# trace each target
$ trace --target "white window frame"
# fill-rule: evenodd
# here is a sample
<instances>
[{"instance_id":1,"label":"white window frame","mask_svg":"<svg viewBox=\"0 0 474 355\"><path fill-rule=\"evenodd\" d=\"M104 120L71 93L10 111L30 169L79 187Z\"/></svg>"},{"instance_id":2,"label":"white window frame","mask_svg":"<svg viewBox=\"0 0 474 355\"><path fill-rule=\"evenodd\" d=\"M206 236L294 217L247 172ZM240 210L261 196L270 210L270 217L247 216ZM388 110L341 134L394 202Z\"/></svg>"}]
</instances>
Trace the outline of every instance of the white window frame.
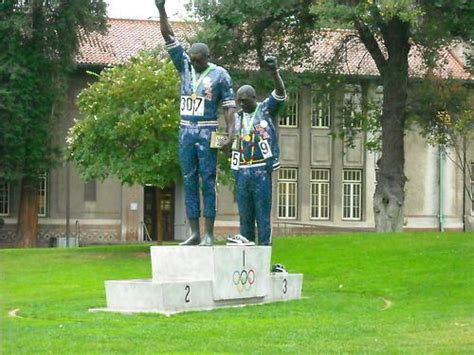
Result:
<instances>
[{"instance_id":1,"label":"white window frame","mask_svg":"<svg viewBox=\"0 0 474 355\"><path fill-rule=\"evenodd\" d=\"M329 129L331 126L331 97L329 93L325 93L317 89L313 89L311 95L311 128L318 128Z\"/></svg>"},{"instance_id":2,"label":"white window frame","mask_svg":"<svg viewBox=\"0 0 474 355\"><path fill-rule=\"evenodd\" d=\"M285 114L280 116L279 122L279 126L282 127L294 128L298 128L299 120L299 92L290 92L288 95L287 108Z\"/></svg>"},{"instance_id":3,"label":"white window frame","mask_svg":"<svg viewBox=\"0 0 474 355\"><path fill-rule=\"evenodd\" d=\"M44 174L40 175L39 179L38 188L38 196L39 200L38 209L38 216L41 217L46 217L48 212L48 174Z\"/></svg>"},{"instance_id":4,"label":"white window frame","mask_svg":"<svg viewBox=\"0 0 474 355\"><path fill-rule=\"evenodd\" d=\"M277 218L284 220L295 220L298 215L298 168L280 168L278 174L277 197Z\"/></svg>"},{"instance_id":5,"label":"white window frame","mask_svg":"<svg viewBox=\"0 0 474 355\"><path fill-rule=\"evenodd\" d=\"M345 128L346 126L347 112L350 108L350 118L352 121L356 114L362 113L362 89L360 85L346 85L344 94L343 103L343 124ZM361 125L355 125L352 127L358 129L362 128Z\"/></svg>"},{"instance_id":6,"label":"white window frame","mask_svg":"<svg viewBox=\"0 0 474 355\"><path fill-rule=\"evenodd\" d=\"M362 170L356 169L343 169L342 194L342 219L345 220L361 221L362 219Z\"/></svg>"},{"instance_id":7,"label":"white window frame","mask_svg":"<svg viewBox=\"0 0 474 355\"><path fill-rule=\"evenodd\" d=\"M313 168L311 170L310 193L311 193L310 204L310 218L313 220L329 220L330 218L331 201L330 197L331 191L331 173L330 169Z\"/></svg>"},{"instance_id":8,"label":"white window frame","mask_svg":"<svg viewBox=\"0 0 474 355\"><path fill-rule=\"evenodd\" d=\"M4 180L0 178L0 216L9 216L10 214L10 184Z\"/></svg>"}]
</instances>

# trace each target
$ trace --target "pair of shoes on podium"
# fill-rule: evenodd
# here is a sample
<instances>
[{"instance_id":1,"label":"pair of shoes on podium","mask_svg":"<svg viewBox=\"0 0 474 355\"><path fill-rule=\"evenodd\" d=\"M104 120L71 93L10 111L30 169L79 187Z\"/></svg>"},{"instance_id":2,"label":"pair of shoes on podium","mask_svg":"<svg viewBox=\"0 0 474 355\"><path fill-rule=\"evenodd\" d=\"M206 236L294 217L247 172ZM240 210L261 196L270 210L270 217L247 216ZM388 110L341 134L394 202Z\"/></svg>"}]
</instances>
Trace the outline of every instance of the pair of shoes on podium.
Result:
<instances>
[{"instance_id":1,"label":"pair of shoes on podium","mask_svg":"<svg viewBox=\"0 0 474 355\"><path fill-rule=\"evenodd\" d=\"M236 235L230 235L226 238L227 242L226 245L229 246L254 246L256 242L250 241L245 237L239 234Z\"/></svg>"},{"instance_id":2,"label":"pair of shoes on podium","mask_svg":"<svg viewBox=\"0 0 474 355\"><path fill-rule=\"evenodd\" d=\"M271 272L278 273L288 273L285 267L281 264L277 263L278 264L274 264L271 269Z\"/></svg>"}]
</instances>

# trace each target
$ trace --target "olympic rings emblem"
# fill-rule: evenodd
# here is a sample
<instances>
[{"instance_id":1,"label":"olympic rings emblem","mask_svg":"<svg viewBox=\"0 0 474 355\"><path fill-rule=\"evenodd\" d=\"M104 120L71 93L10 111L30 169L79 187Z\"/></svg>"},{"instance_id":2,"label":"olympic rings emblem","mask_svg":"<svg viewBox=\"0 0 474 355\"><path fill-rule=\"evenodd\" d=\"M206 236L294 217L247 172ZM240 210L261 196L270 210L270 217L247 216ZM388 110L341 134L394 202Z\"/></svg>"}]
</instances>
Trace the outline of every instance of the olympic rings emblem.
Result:
<instances>
[{"instance_id":1,"label":"olympic rings emblem","mask_svg":"<svg viewBox=\"0 0 474 355\"><path fill-rule=\"evenodd\" d=\"M239 292L243 292L245 290L249 290L251 287L255 282L255 271L252 269L248 270L244 270L238 271L239 270L234 271L232 280L234 284Z\"/></svg>"}]
</instances>

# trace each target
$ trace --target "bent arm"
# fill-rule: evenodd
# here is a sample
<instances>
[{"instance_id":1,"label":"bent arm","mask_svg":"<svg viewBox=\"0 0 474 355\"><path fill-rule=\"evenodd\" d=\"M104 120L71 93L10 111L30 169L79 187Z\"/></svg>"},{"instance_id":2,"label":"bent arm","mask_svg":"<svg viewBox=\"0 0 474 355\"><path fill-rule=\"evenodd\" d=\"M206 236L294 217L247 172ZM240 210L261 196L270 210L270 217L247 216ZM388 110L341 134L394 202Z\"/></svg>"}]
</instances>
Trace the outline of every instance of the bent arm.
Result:
<instances>
[{"instance_id":1,"label":"bent arm","mask_svg":"<svg viewBox=\"0 0 474 355\"><path fill-rule=\"evenodd\" d=\"M270 96L268 105L269 110L275 119L273 123L276 134L278 135L278 122L276 119L276 115L286 99L286 92L284 84L279 72L278 67L277 59L272 56L267 56L265 59L265 63L266 67L271 75L274 86L274 92Z\"/></svg>"},{"instance_id":2,"label":"bent arm","mask_svg":"<svg viewBox=\"0 0 474 355\"><path fill-rule=\"evenodd\" d=\"M286 92L284 84L282 79L278 70L276 70L271 72L272 79L274 83L275 94L280 97L284 97L283 98L286 96Z\"/></svg>"},{"instance_id":3,"label":"bent arm","mask_svg":"<svg viewBox=\"0 0 474 355\"><path fill-rule=\"evenodd\" d=\"M286 99L286 91L283 80L282 79L278 70L279 69L276 69L272 71L271 72L272 79L274 83L274 94L276 99L282 102ZM274 124L274 128L277 136L278 136L278 120L275 120ZM279 107L282 105L278 105L275 109L275 113L278 113Z\"/></svg>"},{"instance_id":4,"label":"bent arm","mask_svg":"<svg viewBox=\"0 0 474 355\"><path fill-rule=\"evenodd\" d=\"M167 44L175 41L175 35L173 31L169 22L167 14L165 8L165 0L155 0L155 3L158 9L160 16L160 27L163 38Z\"/></svg>"},{"instance_id":5,"label":"bent arm","mask_svg":"<svg viewBox=\"0 0 474 355\"><path fill-rule=\"evenodd\" d=\"M271 56L266 56L265 61L266 67L270 73L271 76L274 84L275 94L278 97L285 99L286 95L286 92L284 84L279 72L277 59L275 57Z\"/></svg>"}]
</instances>

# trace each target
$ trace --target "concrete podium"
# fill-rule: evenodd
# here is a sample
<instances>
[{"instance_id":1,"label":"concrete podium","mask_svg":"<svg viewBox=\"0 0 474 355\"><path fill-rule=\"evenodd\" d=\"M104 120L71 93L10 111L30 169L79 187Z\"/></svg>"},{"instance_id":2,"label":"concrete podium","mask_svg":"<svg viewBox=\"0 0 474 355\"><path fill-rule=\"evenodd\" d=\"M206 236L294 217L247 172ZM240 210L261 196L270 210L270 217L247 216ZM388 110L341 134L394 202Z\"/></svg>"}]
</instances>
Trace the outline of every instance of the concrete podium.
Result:
<instances>
[{"instance_id":1,"label":"concrete podium","mask_svg":"<svg viewBox=\"0 0 474 355\"><path fill-rule=\"evenodd\" d=\"M159 313L167 315L186 311L207 310L223 307L241 306L299 299L301 295L303 274L270 273L271 247L257 246L219 246L211 247L189 246L151 246L152 280L105 281L107 309L94 309L90 311L103 311L129 313Z\"/></svg>"}]
</instances>

